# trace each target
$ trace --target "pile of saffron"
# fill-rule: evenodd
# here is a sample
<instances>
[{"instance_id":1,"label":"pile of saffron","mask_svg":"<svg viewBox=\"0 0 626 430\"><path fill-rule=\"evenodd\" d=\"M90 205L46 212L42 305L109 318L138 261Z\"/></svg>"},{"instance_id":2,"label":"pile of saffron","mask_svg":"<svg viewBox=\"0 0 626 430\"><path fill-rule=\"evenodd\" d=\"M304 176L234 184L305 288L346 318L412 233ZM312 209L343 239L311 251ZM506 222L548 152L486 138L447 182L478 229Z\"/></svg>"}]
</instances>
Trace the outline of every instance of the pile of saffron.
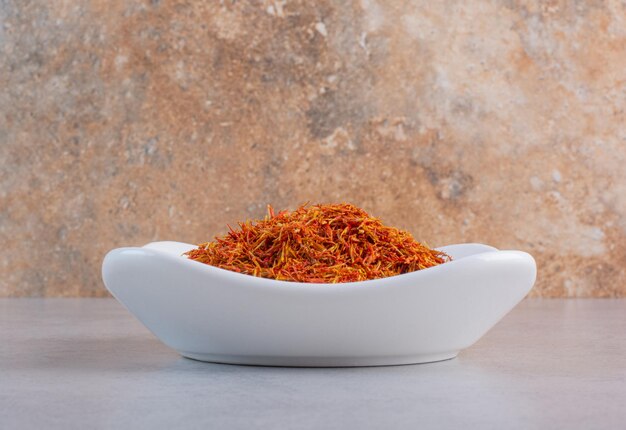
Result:
<instances>
[{"instance_id":1,"label":"pile of saffron","mask_svg":"<svg viewBox=\"0 0 626 430\"><path fill-rule=\"evenodd\" d=\"M277 213L268 204L268 213L264 220L240 222L237 230L229 226L229 233L210 242L204 243L184 254L190 259L224 269L240 273L279 280L312 283L337 283L361 281L393 276L432 267L452 260L447 254L427 247L416 241L408 232L383 225L379 219L369 216L364 210L349 204L332 204L328 205L304 205L293 211L281 211Z\"/></svg>"}]
</instances>

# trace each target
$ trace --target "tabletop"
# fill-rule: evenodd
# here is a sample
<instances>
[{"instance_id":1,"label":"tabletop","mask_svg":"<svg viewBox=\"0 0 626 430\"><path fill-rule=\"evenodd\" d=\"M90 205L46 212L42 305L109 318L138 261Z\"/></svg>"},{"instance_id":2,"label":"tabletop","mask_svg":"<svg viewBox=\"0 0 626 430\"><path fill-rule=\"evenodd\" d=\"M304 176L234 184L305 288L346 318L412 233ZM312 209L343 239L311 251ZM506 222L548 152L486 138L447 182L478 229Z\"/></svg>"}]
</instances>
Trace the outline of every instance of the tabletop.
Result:
<instances>
[{"instance_id":1,"label":"tabletop","mask_svg":"<svg viewBox=\"0 0 626 430\"><path fill-rule=\"evenodd\" d=\"M113 299L0 299L0 428L81 429L85 428L322 429L413 429L417 428L598 429L624 428L626 417L626 299L526 299L475 345L462 352L456 359L431 364L359 368L289 368L244 366L204 363L183 358L160 342Z\"/></svg>"}]
</instances>

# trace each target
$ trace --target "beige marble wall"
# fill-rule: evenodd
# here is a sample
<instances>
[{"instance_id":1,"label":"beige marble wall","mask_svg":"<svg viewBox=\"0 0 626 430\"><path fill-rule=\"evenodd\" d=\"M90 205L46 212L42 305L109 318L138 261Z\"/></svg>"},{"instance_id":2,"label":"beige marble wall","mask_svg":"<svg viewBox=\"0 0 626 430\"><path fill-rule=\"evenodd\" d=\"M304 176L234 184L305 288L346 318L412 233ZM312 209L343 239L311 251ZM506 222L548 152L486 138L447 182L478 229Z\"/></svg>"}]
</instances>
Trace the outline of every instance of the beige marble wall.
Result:
<instances>
[{"instance_id":1,"label":"beige marble wall","mask_svg":"<svg viewBox=\"0 0 626 430\"><path fill-rule=\"evenodd\" d=\"M354 1L176 2L80 1L28 2L0 1L0 296L106 296L99 274L102 257L110 248L168 239L200 243L224 231L225 223L263 215L266 203L289 209L302 202L351 202L435 245L472 241L525 250L535 255L540 270L533 296L626 296L626 3L614 1Z\"/></svg>"}]
</instances>

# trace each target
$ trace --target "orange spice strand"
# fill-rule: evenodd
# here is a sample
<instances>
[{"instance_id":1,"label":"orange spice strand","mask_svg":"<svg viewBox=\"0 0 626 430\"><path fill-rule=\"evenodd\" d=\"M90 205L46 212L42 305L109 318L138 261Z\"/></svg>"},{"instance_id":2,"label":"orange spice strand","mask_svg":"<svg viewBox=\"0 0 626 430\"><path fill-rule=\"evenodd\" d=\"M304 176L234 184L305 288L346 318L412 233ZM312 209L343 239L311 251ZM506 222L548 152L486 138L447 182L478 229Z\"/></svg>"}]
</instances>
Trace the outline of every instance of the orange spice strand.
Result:
<instances>
[{"instance_id":1,"label":"orange spice strand","mask_svg":"<svg viewBox=\"0 0 626 430\"><path fill-rule=\"evenodd\" d=\"M379 219L371 217L361 209L349 204L301 206L292 212L282 211L275 213L272 207L268 205L268 215L262 220L239 223L239 229L231 229L225 236L217 237L214 241L201 244L195 249L185 253L190 259L235 272L279 280L314 283L335 283L360 281L387 277L432 267L452 260L447 254L427 247L416 241L408 232L383 225Z\"/></svg>"}]
</instances>

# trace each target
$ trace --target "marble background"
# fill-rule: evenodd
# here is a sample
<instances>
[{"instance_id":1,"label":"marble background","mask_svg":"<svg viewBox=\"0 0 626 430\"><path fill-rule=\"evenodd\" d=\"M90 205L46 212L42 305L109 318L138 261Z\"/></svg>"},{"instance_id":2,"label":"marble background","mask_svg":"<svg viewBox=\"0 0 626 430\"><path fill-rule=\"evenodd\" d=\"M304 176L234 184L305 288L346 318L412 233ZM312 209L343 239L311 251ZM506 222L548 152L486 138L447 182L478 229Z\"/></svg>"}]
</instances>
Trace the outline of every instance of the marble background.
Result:
<instances>
[{"instance_id":1,"label":"marble background","mask_svg":"<svg viewBox=\"0 0 626 430\"><path fill-rule=\"evenodd\" d=\"M73 0L48 2L0 0L0 296L106 296L99 269L107 249L158 240L205 241L224 231L226 222L263 216L267 202L278 208L293 208L303 202L351 202L433 246L470 241L529 251L537 258L539 274L532 296L603 297L626 296L626 3L617 1L326 1L202 2Z\"/></svg>"}]
</instances>

